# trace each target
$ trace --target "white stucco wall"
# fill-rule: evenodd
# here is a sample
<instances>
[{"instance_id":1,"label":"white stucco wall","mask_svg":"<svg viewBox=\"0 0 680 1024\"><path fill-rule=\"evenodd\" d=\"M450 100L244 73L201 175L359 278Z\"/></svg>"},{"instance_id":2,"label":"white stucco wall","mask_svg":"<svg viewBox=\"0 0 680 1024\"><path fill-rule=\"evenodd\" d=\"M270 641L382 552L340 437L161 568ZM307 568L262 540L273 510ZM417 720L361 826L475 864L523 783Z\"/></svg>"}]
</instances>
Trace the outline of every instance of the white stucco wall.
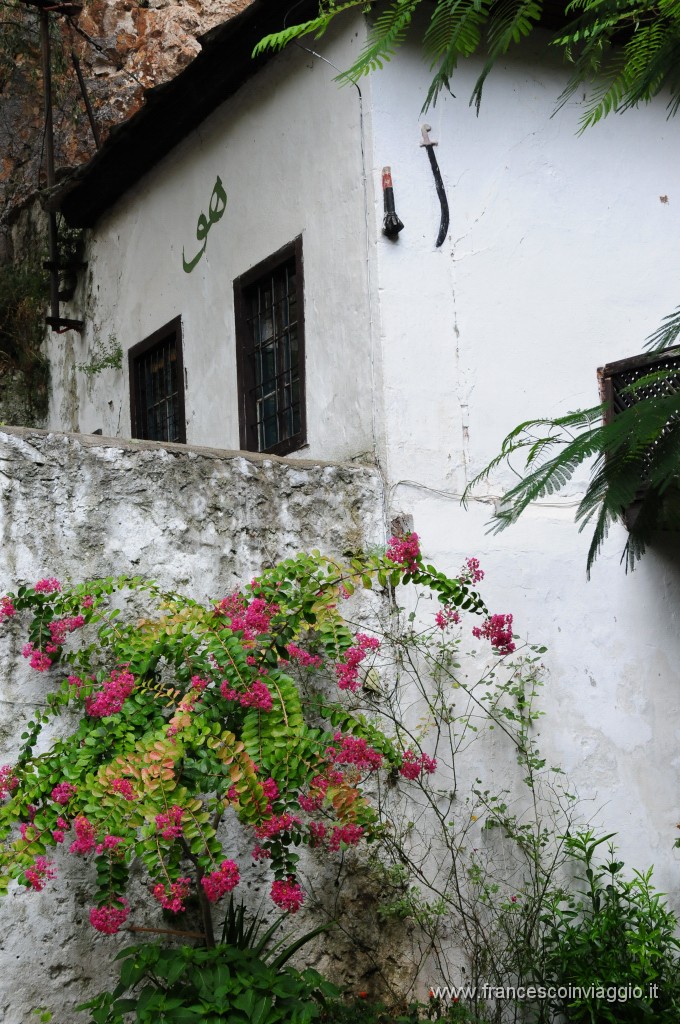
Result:
<instances>
[{"instance_id":1,"label":"white stucco wall","mask_svg":"<svg viewBox=\"0 0 680 1024\"><path fill-rule=\"evenodd\" d=\"M446 569L455 570L469 554L478 555L488 575L483 591L493 612L513 612L518 634L549 646L542 741L552 759L571 774L588 816L608 831L618 831L627 865L656 866L656 883L678 904L680 851L675 850L680 726L678 611L680 604L680 557L672 535L653 549L633 574L626 576L618 560L626 539L623 529L614 529L588 583L584 572L590 532L579 535L572 518L587 473L582 469L568 490L529 509L518 525L495 538L484 533L494 500L514 478L501 468L464 512L458 502L464 486L499 450L502 437L522 420L597 405L596 367L641 352L645 337L678 305L677 240L680 227L680 125L667 120L664 100L605 121L577 137L582 104L575 101L552 117L567 76L558 59L548 57L537 33L535 56L529 48L496 68L486 83L479 118L467 103L481 63L462 63L452 84L456 98L444 95L426 116L420 113L430 75L415 50L403 53L372 79L374 181L386 163L392 166L397 211L406 226L396 242L380 237L375 253L385 385L386 472L392 512L410 513L427 553ZM440 211L427 154L419 146L422 122L429 122L452 213L448 236L440 250L435 248Z\"/></svg>"},{"instance_id":2,"label":"white stucco wall","mask_svg":"<svg viewBox=\"0 0 680 1024\"><path fill-rule=\"evenodd\" d=\"M54 380L48 426L56 429L130 436L127 350L176 317L182 316L187 442L235 448L239 446L233 280L302 234L304 267L308 443L302 457L342 459L373 450L371 388L378 370L370 343L367 272L366 218L359 95L354 88L338 89L334 67L295 46L278 57L208 119L99 221L88 248L88 272L70 311L86 321L82 337L73 333L49 341ZM190 273L183 271L182 256L189 262L202 247L196 238L198 215L207 213L218 174L228 197L225 215L211 227L204 256ZM351 62L361 43L364 26L359 19L356 33L324 43L324 56L340 68ZM91 378L78 369L115 341L124 351L122 371L108 370Z\"/></svg>"},{"instance_id":3,"label":"white stucco wall","mask_svg":"<svg viewBox=\"0 0 680 1024\"><path fill-rule=\"evenodd\" d=\"M502 469L465 513L458 502L465 484L498 451L502 437L522 419L597 403L596 366L640 352L644 338L678 302L676 241L680 227L680 147L677 122L667 122L664 100L607 120L577 137L580 101L551 116L568 75L536 35L536 42L495 69L487 82L479 119L467 103L480 63L461 64L450 95L427 114L450 204L451 226L443 247L435 249L440 211L429 162L420 142L421 109L430 76L415 50L406 50L363 85L368 170L370 266L367 262L358 99L353 88L338 89L328 65L295 48L283 54L191 136L100 223L90 250L91 296L84 338L52 342L55 381L50 426L125 435L130 430L126 372L107 371L89 382L72 367L88 358L96 337L115 336L126 349L180 313L184 321L188 441L234 447L238 443L232 293L232 279L302 232L304 241L309 439L308 458L356 458L376 448L386 480L390 511L411 514L428 556L455 572L467 555L478 554L489 576L484 593L493 611L514 613L517 633L549 646L543 739L551 759L568 770L594 821L619 834L627 865L656 865L657 884L678 902L678 851L674 851L680 731L678 612L680 605L680 559L672 538L654 548L631 576L618 565L626 535L614 530L588 584L584 575L588 535L578 535L572 517L586 474L581 472L566 492L530 509L518 526L496 538L485 534L491 504L512 475ZM191 246L199 211L205 210L217 173L229 194L227 213L211 230L206 255L189 276L181 270L182 245ZM406 227L395 243L381 236L380 170L392 166L397 210ZM362 42L353 30L318 42L321 53L343 68Z\"/></svg>"}]
</instances>

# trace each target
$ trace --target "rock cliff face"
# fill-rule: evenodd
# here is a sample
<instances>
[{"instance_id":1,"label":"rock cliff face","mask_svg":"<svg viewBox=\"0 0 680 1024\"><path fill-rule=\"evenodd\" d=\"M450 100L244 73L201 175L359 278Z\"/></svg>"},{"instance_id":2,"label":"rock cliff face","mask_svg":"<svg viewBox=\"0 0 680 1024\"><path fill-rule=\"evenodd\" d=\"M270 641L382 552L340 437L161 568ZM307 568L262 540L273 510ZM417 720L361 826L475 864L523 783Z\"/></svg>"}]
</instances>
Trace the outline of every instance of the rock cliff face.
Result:
<instances>
[{"instance_id":1,"label":"rock cliff face","mask_svg":"<svg viewBox=\"0 0 680 1024\"><path fill-rule=\"evenodd\" d=\"M58 174L90 158L95 146L73 65L72 52L79 60L102 138L116 124L130 116L143 102L144 91L177 75L200 50L199 36L247 7L249 0L87 0L77 18L50 13L54 96L55 154ZM44 120L39 35L39 11L20 0L5 0L0 31L0 195L5 206L3 220L11 220L25 200L45 184L43 126Z\"/></svg>"}]
</instances>

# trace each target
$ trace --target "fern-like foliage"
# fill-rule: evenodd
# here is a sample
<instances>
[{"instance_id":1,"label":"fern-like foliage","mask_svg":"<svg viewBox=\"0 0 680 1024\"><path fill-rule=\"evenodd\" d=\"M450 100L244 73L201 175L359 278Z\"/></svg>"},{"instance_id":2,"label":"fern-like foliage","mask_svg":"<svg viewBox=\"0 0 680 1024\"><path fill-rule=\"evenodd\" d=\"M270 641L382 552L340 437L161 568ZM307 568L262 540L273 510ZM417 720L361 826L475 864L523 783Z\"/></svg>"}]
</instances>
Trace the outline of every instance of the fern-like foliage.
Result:
<instances>
[{"instance_id":1,"label":"fern-like foliage","mask_svg":"<svg viewBox=\"0 0 680 1024\"><path fill-rule=\"evenodd\" d=\"M637 399L607 422L601 421L606 409L604 405L558 417L528 421L517 426L504 440L500 452L468 486L464 499L501 464L519 455L525 462L519 482L504 494L491 522L491 531L497 532L516 522L530 504L555 493L566 487L577 467L594 458L589 485L577 508L576 519L582 529L590 524L595 526L587 558L588 576L612 523L620 521L628 527L628 538L622 557L627 569L632 569L657 531L680 528L680 370L663 368L646 374L620 393Z\"/></svg>"},{"instance_id":2,"label":"fern-like foliage","mask_svg":"<svg viewBox=\"0 0 680 1024\"><path fill-rule=\"evenodd\" d=\"M557 103L560 107L585 85L591 92L581 123L581 131L613 112L619 112L648 101L665 89L670 91L669 117L680 107L680 0L573 0L564 4L565 14L573 20L552 40L572 65L572 77ZM428 3L429 22L422 38L423 52L433 74L422 110L434 105L442 91L450 90L450 80L460 60L479 51L486 54L482 70L475 83L470 101L479 110L484 84L495 63L532 31L543 15L544 0L435 0L434 7ZM357 82L362 76L383 67L393 56L408 34L415 12L424 0L393 0L373 22L367 43L356 62L339 76L340 81ZM370 10L364 0L352 0L337 4L323 1L316 18L269 35L257 44L253 56L280 49L306 35L319 38L336 18L353 9Z\"/></svg>"},{"instance_id":3,"label":"fern-like foliage","mask_svg":"<svg viewBox=\"0 0 680 1024\"><path fill-rule=\"evenodd\" d=\"M276 52L284 48L291 42L308 35L312 35L316 38L320 38L325 32L335 17L351 9L366 7L366 0L349 0L349 2L337 5L332 4L328 5L320 4L319 16L306 22L286 27L278 32L270 34L262 38L253 49L252 56L257 57L269 50Z\"/></svg>"},{"instance_id":4,"label":"fern-like foliage","mask_svg":"<svg viewBox=\"0 0 680 1024\"><path fill-rule=\"evenodd\" d=\"M652 333L647 339L645 343L645 349L651 352L660 352L678 343L680 336L680 307L672 313L666 316L657 330Z\"/></svg>"},{"instance_id":5,"label":"fern-like foliage","mask_svg":"<svg viewBox=\"0 0 680 1024\"><path fill-rule=\"evenodd\" d=\"M655 4L637 0L573 0L566 11L574 16L574 21L554 40L554 44L563 49L573 66L572 76L559 101L560 106L585 84L594 83L586 110L581 120L581 131L612 112L622 112L642 102L648 102L665 88L671 93L668 107L669 117L676 112L680 103L680 0L659 0Z\"/></svg>"}]
</instances>

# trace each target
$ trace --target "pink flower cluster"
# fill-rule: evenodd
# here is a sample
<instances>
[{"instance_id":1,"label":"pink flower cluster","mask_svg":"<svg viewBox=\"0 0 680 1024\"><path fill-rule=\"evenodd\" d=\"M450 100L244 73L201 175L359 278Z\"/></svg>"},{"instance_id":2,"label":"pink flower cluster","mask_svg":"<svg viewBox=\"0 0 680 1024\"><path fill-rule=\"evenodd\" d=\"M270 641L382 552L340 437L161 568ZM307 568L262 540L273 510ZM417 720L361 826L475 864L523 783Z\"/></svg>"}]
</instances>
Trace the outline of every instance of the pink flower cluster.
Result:
<instances>
[{"instance_id":1,"label":"pink flower cluster","mask_svg":"<svg viewBox=\"0 0 680 1024\"><path fill-rule=\"evenodd\" d=\"M134 689L135 679L131 673L124 670L114 670L105 682L102 690L94 696L86 699L85 704L87 713L93 717L107 717L120 711L126 699Z\"/></svg>"},{"instance_id":2,"label":"pink flower cluster","mask_svg":"<svg viewBox=\"0 0 680 1024\"><path fill-rule=\"evenodd\" d=\"M404 752L402 764L399 770L402 777L411 780L415 779L422 774L432 774L436 771L437 764L436 760L423 753L419 756L413 751L409 749Z\"/></svg>"},{"instance_id":3,"label":"pink flower cluster","mask_svg":"<svg viewBox=\"0 0 680 1024\"><path fill-rule=\"evenodd\" d=\"M436 613L435 617L435 621L438 627L443 630L453 624L459 624L461 620L458 612L453 606L447 605Z\"/></svg>"},{"instance_id":4,"label":"pink flower cluster","mask_svg":"<svg viewBox=\"0 0 680 1024\"><path fill-rule=\"evenodd\" d=\"M280 609L276 604L269 604L262 598L254 598L250 603L238 592L223 599L217 604L215 609L217 613L225 616L231 629L242 632L245 640L253 640L259 635L266 634L269 630L272 616Z\"/></svg>"},{"instance_id":5,"label":"pink flower cluster","mask_svg":"<svg viewBox=\"0 0 680 1024\"><path fill-rule=\"evenodd\" d=\"M127 800L135 800L135 794L132 785L129 780L122 778L114 778L111 784L112 792L116 793L122 796Z\"/></svg>"},{"instance_id":6,"label":"pink flower cluster","mask_svg":"<svg viewBox=\"0 0 680 1024\"><path fill-rule=\"evenodd\" d=\"M327 791L329 784L329 779L319 776L315 776L311 781L308 795L300 794L298 797L298 801L303 810L310 813L320 809ZM340 780L343 778L340 774Z\"/></svg>"},{"instance_id":7,"label":"pink flower cluster","mask_svg":"<svg viewBox=\"0 0 680 1024\"><path fill-rule=\"evenodd\" d=\"M62 782L55 786L51 792L51 797L57 804L66 805L75 794L77 791L77 787L67 782Z\"/></svg>"},{"instance_id":8,"label":"pink flower cluster","mask_svg":"<svg viewBox=\"0 0 680 1024\"><path fill-rule=\"evenodd\" d=\"M309 831L312 842L311 843L312 847L317 847L323 845L326 833L326 825L322 822L312 821L309 825Z\"/></svg>"},{"instance_id":9,"label":"pink flower cluster","mask_svg":"<svg viewBox=\"0 0 680 1024\"><path fill-rule=\"evenodd\" d=\"M94 827L90 821L83 815L79 815L75 818L74 825L76 835L76 839L71 845L69 849L71 853L84 855L95 849L96 843L96 832Z\"/></svg>"},{"instance_id":10,"label":"pink flower cluster","mask_svg":"<svg viewBox=\"0 0 680 1024\"><path fill-rule=\"evenodd\" d=\"M204 875L201 880L207 899L212 903L217 902L220 898L234 889L240 880L240 875L236 863L232 860L225 860L219 868L208 875Z\"/></svg>"},{"instance_id":11,"label":"pink flower cluster","mask_svg":"<svg viewBox=\"0 0 680 1024\"><path fill-rule=\"evenodd\" d=\"M421 555L418 535L415 533L409 533L402 537L396 536L391 537L388 543L388 547L386 553L387 558L396 564L405 566L411 574L417 570L417 563Z\"/></svg>"},{"instance_id":12,"label":"pink flower cluster","mask_svg":"<svg viewBox=\"0 0 680 1024\"><path fill-rule=\"evenodd\" d=\"M53 866L53 862L48 861L45 856L39 856L34 863L33 867L25 870L25 878L34 890L40 892L44 888L47 881L56 877L56 872Z\"/></svg>"},{"instance_id":13,"label":"pink flower cluster","mask_svg":"<svg viewBox=\"0 0 680 1024\"><path fill-rule=\"evenodd\" d=\"M183 833L183 828L181 822L183 814L183 809L177 805L172 805L167 814L159 814L155 816L156 827L164 839L174 839L180 837Z\"/></svg>"},{"instance_id":14,"label":"pink flower cluster","mask_svg":"<svg viewBox=\"0 0 680 1024\"><path fill-rule=\"evenodd\" d=\"M383 756L373 748L368 746L366 740L349 736L344 736L339 732L334 735L334 743L341 744L339 749L335 747L328 747L325 752L328 759L337 764L351 764L362 770L370 771L379 769L383 763Z\"/></svg>"},{"instance_id":15,"label":"pink flower cluster","mask_svg":"<svg viewBox=\"0 0 680 1024\"><path fill-rule=\"evenodd\" d=\"M462 571L463 575L467 576L472 584L476 584L480 582L484 579L485 573L480 567L479 560L475 557L471 557L466 560L465 566Z\"/></svg>"},{"instance_id":16,"label":"pink flower cluster","mask_svg":"<svg viewBox=\"0 0 680 1024\"><path fill-rule=\"evenodd\" d=\"M34 587L36 593L48 594L62 590L61 589L61 584L55 577L50 577L39 580Z\"/></svg>"},{"instance_id":17,"label":"pink flower cluster","mask_svg":"<svg viewBox=\"0 0 680 1024\"><path fill-rule=\"evenodd\" d=\"M267 799L267 812L272 813L273 804L278 798L280 794L276 781L270 777L261 785L265 796Z\"/></svg>"},{"instance_id":18,"label":"pink flower cluster","mask_svg":"<svg viewBox=\"0 0 680 1024\"><path fill-rule=\"evenodd\" d=\"M356 846L360 841L364 833L363 827L355 824L346 824L346 825L334 827L328 841L328 849L334 852L339 850L342 842L349 846Z\"/></svg>"},{"instance_id":19,"label":"pink flower cluster","mask_svg":"<svg viewBox=\"0 0 680 1024\"><path fill-rule=\"evenodd\" d=\"M377 650L380 645L380 641L359 632L356 636L357 646L349 648L344 654L342 662L338 663L335 668L339 689L354 692L359 688L359 677L358 666L365 658L368 651Z\"/></svg>"},{"instance_id":20,"label":"pink flower cluster","mask_svg":"<svg viewBox=\"0 0 680 1024\"><path fill-rule=\"evenodd\" d=\"M289 813L285 813L279 816L274 815L262 824L255 827L255 834L257 838L261 840L274 838L284 833L293 831L297 825L301 824L300 818L295 815Z\"/></svg>"},{"instance_id":21,"label":"pink flower cluster","mask_svg":"<svg viewBox=\"0 0 680 1024\"><path fill-rule=\"evenodd\" d=\"M108 834L105 837L103 842L96 845L95 849L96 855L101 855L107 851L115 850L120 844L124 842L123 838Z\"/></svg>"},{"instance_id":22,"label":"pink flower cluster","mask_svg":"<svg viewBox=\"0 0 680 1024\"><path fill-rule=\"evenodd\" d=\"M288 643L287 648L290 662L296 662L305 667L322 667L323 661L321 657L305 651L293 643Z\"/></svg>"},{"instance_id":23,"label":"pink flower cluster","mask_svg":"<svg viewBox=\"0 0 680 1024\"><path fill-rule=\"evenodd\" d=\"M89 915L90 922L95 929L105 934L116 934L129 915L129 906L127 900L120 898L116 901L121 905L118 907L111 905L91 908Z\"/></svg>"},{"instance_id":24,"label":"pink flower cluster","mask_svg":"<svg viewBox=\"0 0 680 1024\"><path fill-rule=\"evenodd\" d=\"M229 700L238 701L243 707L250 708L256 708L262 711L267 712L271 710L273 705L271 693L265 683L260 680L256 680L245 692L240 693L231 687L228 680L224 680L221 686L221 692L224 699Z\"/></svg>"},{"instance_id":25,"label":"pink flower cluster","mask_svg":"<svg viewBox=\"0 0 680 1024\"><path fill-rule=\"evenodd\" d=\"M69 824L62 816L58 817L56 822L57 828L52 831L52 836L56 844L60 844L64 842L66 832L69 828Z\"/></svg>"},{"instance_id":26,"label":"pink flower cluster","mask_svg":"<svg viewBox=\"0 0 680 1024\"><path fill-rule=\"evenodd\" d=\"M298 911L303 904L305 896L303 891L299 885L295 881L291 875L286 881L278 880L273 882L271 889L271 897L274 903L282 909L294 913Z\"/></svg>"},{"instance_id":27,"label":"pink flower cluster","mask_svg":"<svg viewBox=\"0 0 680 1024\"><path fill-rule=\"evenodd\" d=\"M240 703L244 707L256 708L265 712L271 711L272 707L272 697L268 688L262 680L256 680L240 698Z\"/></svg>"},{"instance_id":28,"label":"pink flower cluster","mask_svg":"<svg viewBox=\"0 0 680 1024\"><path fill-rule=\"evenodd\" d=\"M18 787L18 779L12 774L13 768L11 765L7 764L0 767L0 800L10 795L11 791Z\"/></svg>"},{"instance_id":29,"label":"pink flower cluster","mask_svg":"<svg viewBox=\"0 0 680 1024\"><path fill-rule=\"evenodd\" d=\"M177 913L185 911L185 901L190 891L191 881L190 877L183 877L168 885L161 883L156 884L152 890L154 898L159 901L162 907L167 910Z\"/></svg>"},{"instance_id":30,"label":"pink flower cluster","mask_svg":"<svg viewBox=\"0 0 680 1024\"><path fill-rule=\"evenodd\" d=\"M81 615L54 620L49 623L49 629L51 637L51 642L45 646L48 653L55 653L65 642L67 635L73 632L85 624L85 618Z\"/></svg>"},{"instance_id":31,"label":"pink flower cluster","mask_svg":"<svg viewBox=\"0 0 680 1024\"><path fill-rule=\"evenodd\" d=\"M513 616L509 614L496 614L487 619L481 627L473 627L472 634L477 638L484 638L489 639L493 647L502 655L509 654L515 651L516 647L512 639L512 628Z\"/></svg>"},{"instance_id":32,"label":"pink flower cluster","mask_svg":"<svg viewBox=\"0 0 680 1024\"><path fill-rule=\"evenodd\" d=\"M0 622L4 621L5 619L13 617L16 613L15 607L10 598L6 597L2 597L0 600Z\"/></svg>"},{"instance_id":33,"label":"pink flower cluster","mask_svg":"<svg viewBox=\"0 0 680 1024\"><path fill-rule=\"evenodd\" d=\"M251 855L254 861L258 862L262 860L268 859L272 857L272 852L258 845L253 848Z\"/></svg>"},{"instance_id":34,"label":"pink flower cluster","mask_svg":"<svg viewBox=\"0 0 680 1024\"><path fill-rule=\"evenodd\" d=\"M22 649L22 654L24 658L30 658L30 666L37 671L43 672L48 670L51 666L52 662L48 654L35 647L33 643L26 643Z\"/></svg>"}]
</instances>

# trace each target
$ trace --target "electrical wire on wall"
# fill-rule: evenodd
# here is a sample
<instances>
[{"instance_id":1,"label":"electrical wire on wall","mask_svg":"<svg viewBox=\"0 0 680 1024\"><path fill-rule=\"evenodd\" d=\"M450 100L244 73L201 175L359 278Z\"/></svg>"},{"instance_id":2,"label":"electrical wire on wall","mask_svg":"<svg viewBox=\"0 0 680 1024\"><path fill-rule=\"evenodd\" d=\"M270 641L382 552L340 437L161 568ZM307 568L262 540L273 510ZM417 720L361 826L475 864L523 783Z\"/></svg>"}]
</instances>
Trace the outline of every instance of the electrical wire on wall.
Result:
<instances>
[{"instance_id":1,"label":"electrical wire on wall","mask_svg":"<svg viewBox=\"0 0 680 1024\"><path fill-rule=\"evenodd\" d=\"M408 479L402 479L392 484L389 489L389 500L391 501L396 490L401 487L409 487L413 489L435 494L441 497L460 503L462 502L462 493L440 489L426 484L422 482ZM488 493L480 496L473 495L466 497L465 501L474 503L491 505L496 509L502 504L503 496ZM545 508L574 508L580 505L580 499L575 499L570 501L566 500L553 502L549 501L542 501L532 502L536 507Z\"/></svg>"}]
</instances>

